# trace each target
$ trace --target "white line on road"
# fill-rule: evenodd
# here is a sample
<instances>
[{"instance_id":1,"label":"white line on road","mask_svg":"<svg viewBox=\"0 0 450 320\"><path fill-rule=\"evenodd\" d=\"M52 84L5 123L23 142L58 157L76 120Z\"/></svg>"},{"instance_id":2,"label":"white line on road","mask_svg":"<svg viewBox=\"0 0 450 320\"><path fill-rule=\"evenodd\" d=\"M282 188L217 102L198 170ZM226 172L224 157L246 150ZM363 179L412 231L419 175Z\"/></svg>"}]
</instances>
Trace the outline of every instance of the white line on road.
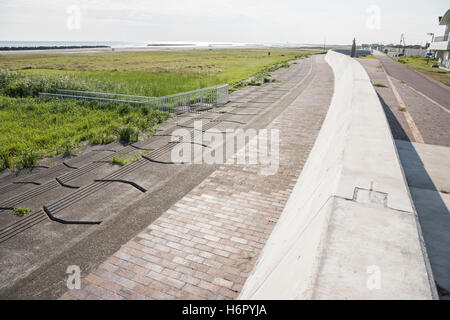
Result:
<instances>
[{"instance_id":1,"label":"white line on road","mask_svg":"<svg viewBox=\"0 0 450 320\"><path fill-rule=\"evenodd\" d=\"M425 143L423 138L413 119L406 106L406 105L397 90L391 78L384 69L384 67L382 66L385 73L388 81L399 105L403 110L402 110L404 114L409 127L410 127L412 133L416 142L421 143Z\"/></svg>"},{"instance_id":2,"label":"white line on road","mask_svg":"<svg viewBox=\"0 0 450 320\"><path fill-rule=\"evenodd\" d=\"M405 83L402 83L410 89L423 97L439 107L444 111L448 113L450 113L450 110L447 109L443 106L434 100L427 96L421 92L417 90ZM393 78L399 81L401 81L395 78Z\"/></svg>"}]
</instances>

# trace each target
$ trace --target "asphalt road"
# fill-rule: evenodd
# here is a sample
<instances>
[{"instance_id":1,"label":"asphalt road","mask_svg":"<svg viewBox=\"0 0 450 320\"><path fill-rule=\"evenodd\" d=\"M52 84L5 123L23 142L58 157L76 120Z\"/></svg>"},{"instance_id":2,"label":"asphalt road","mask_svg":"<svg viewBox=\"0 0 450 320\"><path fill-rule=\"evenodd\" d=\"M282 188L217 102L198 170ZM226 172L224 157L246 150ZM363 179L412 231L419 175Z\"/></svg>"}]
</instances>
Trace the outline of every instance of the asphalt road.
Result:
<instances>
[{"instance_id":1,"label":"asphalt road","mask_svg":"<svg viewBox=\"0 0 450 320\"><path fill-rule=\"evenodd\" d=\"M446 87L395 61L381 53L375 52L376 59L358 58L368 73L373 83L382 83L387 87L375 87L386 113L394 139L450 147L450 90ZM400 109L401 102L404 104L405 110ZM394 90L397 92L398 96L395 95ZM388 74L392 84L388 79Z\"/></svg>"},{"instance_id":2,"label":"asphalt road","mask_svg":"<svg viewBox=\"0 0 450 320\"><path fill-rule=\"evenodd\" d=\"M398 80L403 81L408 85L429 97L440 104L448 110L450 111L450 90L443 85L438 84L419 73L406 66L394 61L382 53L374 52L375 55L382 64L386 72L392 77Z\"/></svg>"}]
</instances>

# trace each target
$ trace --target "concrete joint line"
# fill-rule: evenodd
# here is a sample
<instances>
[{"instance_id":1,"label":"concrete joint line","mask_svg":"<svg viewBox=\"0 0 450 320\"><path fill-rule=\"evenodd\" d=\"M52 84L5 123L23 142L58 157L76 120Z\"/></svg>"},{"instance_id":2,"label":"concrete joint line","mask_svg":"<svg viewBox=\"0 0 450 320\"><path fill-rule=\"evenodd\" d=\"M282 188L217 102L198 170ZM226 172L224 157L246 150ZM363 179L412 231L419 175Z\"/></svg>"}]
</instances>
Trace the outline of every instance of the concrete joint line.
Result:
<instances>
[{"instance_id":1,"label":"concrete joint line","mask_svg":"<svg viewBox=\"0 0 450 320\"><path fill-rule=\"evenodd\" d=\"M211 120L211 122L226 122L235 123L243 125L247 124L246 123L234 120L218 119L216 120Z\"/></svg>"},{"instance_id":2,"label":"concrete joint line","mask_svg":"<svg viewBox=\"0 0 450 320\"><path fill-rule=\"evenodd\" d=\"M364 204L372 204L379 207L387 208L388 193L385 193L373 190L373 181L370 189L355 187L354 192L353 198L352 200L359 203Z\"/></svg>"},{"instance_id":3,"label":"concrete joint line","mask_svg":"<svg viewBox=\"0 0 450 320\"><path fill-rule=\"evenodd\" d=\"M172 144L177 144L181 143L188 144L198 145L204 147L204 148L208 148L212 149L212 147L205 144L195 142L191 141L192 142L186 141L171 141L167 143Z\"/></svg>"},{"instance_id":4,"label":"concrete joint line","mask_svg":"<svg viewBox=\"0 0 450 320\"><path fill-rule=\"evenodd\" d=\"M55 178L56 181L63 187L73 189L78 189L81 187L79 186L74 186L63 183L59 178Z\"/></svg>"},{"instance_id":5,"label":"concrete joint line","mask_svg":"<svg viewBox=\"0 0 450 320\"><path fill-rule=\"evenodd\" d=\"M106 150L97 149L96 150L92 150L92 151L97 152L110 152L115 153L118 151L114 150L110 150L104 149Z\"/></svg>"},{"instance_id":6,"label":"concrete joint line","mask_svg":"<svg viewBox=\"0 0 450 320\"><path fill-rule=\"evenodd\" d=\"M34 166L32 167L33 169L36 168L51 169L50 168L49 166L41 165L37 165L39 166Z\"/></svg>"},{"instance_id":7,"label":"concrete joint line","mask_svg":"<svg viewBox=\"0 0 450 320\"><path fill-rule=\"evenodd\" d=\"M45 220L47 217L42 210L40 210L27 216L24 220L20 220L0 230L0 244L10 239L37 224Z\"/></svg>"},{"instance_id":8,"label":"concrete joint line","mask_svg":"<svg viewBox=\"0 0 450 320\"><path fill-rule=\"evenodd\" d=\"M0 237L1 237L6 233L10 231L15 229L15 228L19 227L30 220L43 213L40 209L39 211L29 214L24 220L20 220L13 223L1 229L0 230Z\"/></svg>"},{"instance_id":9,"label":"concrete joint line","mask_svg":"<svg viewBox=\"0 0 450 320\"><path fill-rule=\"evenodd\" d=\"M50 220L63 224L76 225L98 225L102 223L102 221L70 221L57 218L52 215L49 209L45 206L43 208L44 211L47 215Z\"/></svg>"},{"instance_id":10,"label":"concrete joint line","mask_svg":"<svg viewBox=\"0 0 450 320\"><path fill-rule=\"evenodd\" d=\"M302 229L298 234L294 241L292 241L290 246L288 247L286 252L283 256L279 262L281 263L281 261L285 258L283 257L289 256L289 252L290 252L294 249L297 242L308 228L312 222L316 219L328 202L334 198L338 198L340 197L333 196L329 196L323 203L319 209L317 211L307 222ZM279 264L280 263L276 264L264 278L264 279L260 281L260 285L259 285L251 292L250 296L254 295L260 288L265 282L273 273L277 268ZM258 260L255 265L255 267L257 267L259 262ZM260 257L262 256L261 254Z\"/></svg>"},{"instance_id":11,"label":"concrete joint line","mask_svg":"<svg viewBox=\"0 0 450 320\"><path fill-rule=\"evenodd\" d=\"M62 164L68 168L73 169L78 169L78 167L75 167L70 165L65 162L62 162Z\"/></svg>"},{"instance_id":12,"label":"concrete joint line","mask_svg":"<svg viewBox=\"0 0 450 320\"><path fill-rule=\"evenodd\" d=\"M224 131L210 131L210 129L208 130L198 129L194 129L195 131L205 133L207 132L213 134L225 134L228 132Z\"/></svg>"},{"instance_id":13,"label":"concrete joint line","mask_svg":"<svg viewBox=\"0 0 450 320\"><path fill-rule=\"evenodd\" d=\"M146 151L152 151L155 149L141 147L137 146L133 145L135 144L130 144L130 146L136 149Z\"/></svg>"},{"instance_id":14,"label":"concrete joint line","mask_svg":"<svg viewBox=\"0 0 450 320\"><path fill-rule=\"evenodd\" d=\"M41 185L41 183L30 181L20 181L18 182L12 182L12 184L30 184L37 185L37 186Z\"/></svg>"},{"instance_id":15,"label":"concrete joint line","mask_svg":"<svg viewBox=\"0 0 450 320\"><path fill-rule=\"evenodd\" d=\"M384 66L383 69L385 73L390 86L393 92L400 107L404 108L405 111L403 111L404 114L409 127L410 127L412 133L416 142L424 144L424 140L411 115L407 109L406 105L400 95L391 78L384 69Z\"/></svg>"},{"instance_id":16,"label":"concrete joint line","mask_svg":"<svg viewBox=\"0 0 450 320\"><path fill-rule=\"evenodd\" d=\"M177 165L182 165L186 163L183 162L178 162L180 163L172 162L168 162L155 160L150 158L146 156L142 156L142 158L151 162L160 164Z\"/></svg>"},{"instance_id":17,"label":"concrete joint line","mask_svg":"<svg viewBox=\"0 0 450 320\"><path fill-rule=\"evenodd\" d=\"M96 179L98 180L94 180L94 182L102 182L107 183L114 182L128 184L134 187L140 191L144 193L148 191L147 190L141 186L134 182L126 180L120 179Z\"/></svg>"},{"instance_id":18,"label":"concrete joint line","mask_svg":"<svg viewBox=\"0 0 450 320\"><path fill-rule=\"evenodd\" d=\"M371 203L363 201L362 202L357 200L339 196L335 195L333 195L332 198L353 202L372 208L384 208L390 210L395 211L399 213L406 214L413 214L413 212L409 211L402 210L390 207L386 205L387 206L381 206L377 203ZM384 193L377 192L377 193L385 195L389 195L388 194ZM362 190L367 190L365 189L359 189Z\"/></svg>"}]
</instances>

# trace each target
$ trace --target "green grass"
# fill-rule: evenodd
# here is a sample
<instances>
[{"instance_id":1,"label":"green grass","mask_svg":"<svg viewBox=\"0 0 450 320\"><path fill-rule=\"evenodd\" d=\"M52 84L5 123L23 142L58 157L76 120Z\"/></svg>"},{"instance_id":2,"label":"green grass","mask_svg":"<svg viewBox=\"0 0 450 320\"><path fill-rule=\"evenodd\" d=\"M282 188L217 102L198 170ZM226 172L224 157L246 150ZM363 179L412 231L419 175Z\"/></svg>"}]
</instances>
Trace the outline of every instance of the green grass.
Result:
<instances>
[{"instance_id":1,"label":"green grass","mask_svg":"<svg viewBox=\"0 0 450 320\"><path fill-rule=\"evenodd\" d=\"M376 59L376 57L370 54L368 55L360 55L361 58L363 58Z\"/></svg>"},{"instance_id":2,"label":"green grass","mask_svg":"<svg viewBox=\"0 0 450 320\"><path fill-rule=\"evenodd\" d=\"M145 155L151 152L152 151L144 151L146 152L139 153L134 155L130 157L126 157L114 156L111 160L112 163L118 165L123 166L138 159L144 155Z\"/></svg>"},{"instance_id":3,"label":"green grass","mask_svg":"<svg viewBox=\"0 0 450 320\"><path fill-rule=\"evenodd\" d=\"M71 155L76 147L86 143L99 144L120 140L128 142L137 140L140 132L151 132L155 125L168 119L169 114L154 110L147 110L143 112L143 108L127 108L123 105L67 100L63 101L53 100L45 101L33 98L13 98L0 96L0 169L7 168L19 169L34 166L39 158L63 154Z\"/></svg>"},{"instance_id":4,"label":"green grass","mask_svg":"<svg viewBox=\"0 0 450 320\"><path fill-rule=\"evenodd\" d=\"M406 65L411 68L428 76L450 87L450 72L439 68L433 68L433 64L434 65L438 64L438 60L429 58L421 57L402 57L393 59L399 62Z\"/></svg>"},{"instance_id":5,"label":"green grass","mask_svg":"<svg viewBox=\"0 0 450 320\"><path fill-rule=\"evenodd\" d=\"M289 49L272 50L269 57L266 50L184 50L145 52L57 54L49 53L0 55L0 170L5 168L18 169L35 166L39 159L60 154L73 155L76 148L84 144L104 144L119 140L126 142L135 142L144 135L151 135L153 126L168 119L169 114L149 109L110 103L87 102L70 100L45 100L37 98L39 92L56 92L56 89L64 89L97 91L148 96L162 96L227 83L232 86L231 91L235 90L250 84L259 85L272 81L269 75L272 71L289 66L288 61L305 57L315 53Z\"/></svg>"},{"instance_id":6,"label":"green grass","mask_svg":"<svg viewBox=\"0 0 450 320\"><path fill-rule=\"evenodd\" d=\"M31 214L31 210L27 208L14 208L13 210L14 214L20 217L22 217L29 214L30 212Z\"/></svg>"},{"instance_id":7,"label":"green grass","mask_svg":"<svg viewBox=\"0 0 450 320\"><path fill-rule=\"evenodd\" d=\"M0 69L20 72L32 76L41 76L50 79L60 77L71 80L70 87L81 87L85 90L96 90L127 94L132 94L148 96L162 96L227 83L233 86L250 77L259 74L263 71L268 72L272 66L277 65L288 67L288 61L316 53L291 49L271 50L271 55L267 56L267 50L257 49L224 49L222 50L182 50L147 52L92 53L86 54L17 54L0 56Z\"/></svg>"}]
</instances>

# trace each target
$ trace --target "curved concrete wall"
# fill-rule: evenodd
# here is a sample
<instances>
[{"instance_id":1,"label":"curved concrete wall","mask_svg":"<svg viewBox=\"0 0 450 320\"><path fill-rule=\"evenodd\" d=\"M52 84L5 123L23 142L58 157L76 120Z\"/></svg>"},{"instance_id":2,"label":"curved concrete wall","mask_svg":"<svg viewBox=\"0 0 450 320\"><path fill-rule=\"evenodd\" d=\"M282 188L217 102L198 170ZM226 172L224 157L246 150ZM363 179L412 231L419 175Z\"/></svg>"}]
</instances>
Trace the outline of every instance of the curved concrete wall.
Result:
<instances>
[{"instance_id":1,"label":"curved concrete wall","mask_svg":"<svg viewBox=\"0 0 450 320\"><path fill-rule=\"evenodd\" d=\"M241 292L240 299L431 299L436 297L435 290L426 255L423 251L421 233L416 223L416 218L388 124L380 102L366 72L356 60L330 50L326 57L335 74L335 91L330 108L314 147L288 202L253 271Z\"/></svg>"}]
</instances>

